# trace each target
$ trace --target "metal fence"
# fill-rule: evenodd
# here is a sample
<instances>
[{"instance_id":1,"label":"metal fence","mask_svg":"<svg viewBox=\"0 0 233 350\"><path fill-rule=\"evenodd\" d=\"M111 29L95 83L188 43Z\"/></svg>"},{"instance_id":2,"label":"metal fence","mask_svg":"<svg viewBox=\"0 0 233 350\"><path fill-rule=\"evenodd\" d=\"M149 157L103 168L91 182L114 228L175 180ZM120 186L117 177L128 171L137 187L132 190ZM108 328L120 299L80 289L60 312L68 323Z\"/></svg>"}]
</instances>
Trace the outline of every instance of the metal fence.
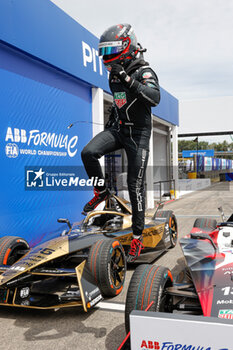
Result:
<instances>
[{"instance_id":1,"label":"metal fence","mask_svg":"<svg viewBox=\"0 0 233 350\"><path fill-rule=\"evenodd\" d=\"M173 179L170 180L164 180L153 182L154 185L158 185L159 195L160 202L161 200L162 202L162 198L164 194L169 193L170 198L172 193L173 193L175 197L175 180ZM166 185L168 186L163 186Z\"/></svg>"}]
</instances>

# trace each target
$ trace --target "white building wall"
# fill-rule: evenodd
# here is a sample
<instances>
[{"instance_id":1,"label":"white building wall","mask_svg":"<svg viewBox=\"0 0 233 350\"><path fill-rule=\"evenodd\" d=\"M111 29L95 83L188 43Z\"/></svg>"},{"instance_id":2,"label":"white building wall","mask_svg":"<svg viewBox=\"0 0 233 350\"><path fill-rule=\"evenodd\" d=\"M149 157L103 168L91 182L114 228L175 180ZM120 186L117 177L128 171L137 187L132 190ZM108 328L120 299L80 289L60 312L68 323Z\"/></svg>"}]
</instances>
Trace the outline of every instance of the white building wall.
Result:
<instances>
[{"instance_id":1,"label":"white building wall","mask_svg":"<svg viewBox=\"0 0 233 350\"><path fill-rule=\"evenodd\" d=\"M179 198L179 191L178 187L179 183L178 170L178 128L177 126L173 126L172 129L172 139L173 145L172 149L173 167L173 178L175 181L175 192L174 194L175 198Z\"/></svg>"},{"instance_id":2,"label":"white building wall","mask_svg":"<svg viewBox=\"0 0 233 350\"><path fill-rule=\"evenodd\" d=\"M92 88L92 120L93 124L92 125L93 137L102 131L103 131L104 127L104 97L103 90L99 88ZM104 166L104 157L100 157L100 163L103 168Z\"/></svg>"}]
</instances>

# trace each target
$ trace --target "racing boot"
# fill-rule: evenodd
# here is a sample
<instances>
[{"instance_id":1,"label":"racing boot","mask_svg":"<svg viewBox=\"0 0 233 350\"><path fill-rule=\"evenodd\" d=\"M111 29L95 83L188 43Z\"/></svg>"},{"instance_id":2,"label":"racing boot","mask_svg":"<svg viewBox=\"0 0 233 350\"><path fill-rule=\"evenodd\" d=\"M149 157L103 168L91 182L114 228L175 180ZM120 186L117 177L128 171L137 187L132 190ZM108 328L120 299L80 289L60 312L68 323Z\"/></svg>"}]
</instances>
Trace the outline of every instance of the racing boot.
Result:
<instances>
[{"instance_id":1,"label":"racing boot","mask_svg":"<svg viewBox=\"0 0 233 350\"><path fill-rule=\"evenodd\" d=\"M104 191L97 190L99 189L94 188L94 197L84 206L83 211L85 213L87 213L93 210L102 202L108 198L109 198L110 194L109 190L107 189L102 190Z\"/></svg>"},{"instance_id":2,"label":"racing boot","mask_svg":"<svg viewBox=\"0 0 233 350\"><path fill-rule=\"evenodd\" d=\"M142 242L143 238L142 235L137 236L133 235L133 240L132 238L130 249L127 256L127 263L133 263L140 255L142 249L144 249L144 246Z\"/></svg>"}]
</instances>

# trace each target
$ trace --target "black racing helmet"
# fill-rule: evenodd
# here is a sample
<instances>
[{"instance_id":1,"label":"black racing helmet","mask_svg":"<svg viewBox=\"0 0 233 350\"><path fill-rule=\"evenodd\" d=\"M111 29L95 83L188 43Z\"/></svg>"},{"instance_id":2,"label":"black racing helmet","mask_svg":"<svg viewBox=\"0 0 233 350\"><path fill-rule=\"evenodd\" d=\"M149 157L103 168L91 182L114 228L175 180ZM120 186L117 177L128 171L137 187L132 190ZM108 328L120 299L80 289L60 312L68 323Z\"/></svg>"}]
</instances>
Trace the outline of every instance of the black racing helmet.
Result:
<instances>
[{"instance_id":1,"label":"black racing helmet","mask_svg":"<svg viewBox=\"0 0 233 350\"><path fill-rule=\"evenodd\" d=\"M137 39L132 28L130 24L119 24L110 27L104 32L100 38L99 45L99 56L103 56L103 62L110 71L112 64L120 64L126 66L136 55L138 51Z\"/></svg>"}]
</instances>

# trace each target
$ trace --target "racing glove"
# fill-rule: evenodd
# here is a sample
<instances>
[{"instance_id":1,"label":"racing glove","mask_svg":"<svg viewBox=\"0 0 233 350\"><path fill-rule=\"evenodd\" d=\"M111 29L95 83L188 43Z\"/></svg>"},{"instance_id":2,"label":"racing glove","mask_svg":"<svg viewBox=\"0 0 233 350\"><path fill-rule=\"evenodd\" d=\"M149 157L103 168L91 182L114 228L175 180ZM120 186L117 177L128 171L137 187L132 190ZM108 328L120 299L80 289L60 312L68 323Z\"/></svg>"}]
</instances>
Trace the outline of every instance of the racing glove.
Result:
<instances>
[{"instance_id":1,"label":"racing glove","mask_svg":"<svg viewBox=\"0 0 233 350\"><path fill-rule=\"evenodd\" d=\"M109 119L105 125L105 129L112 128L110 127L114 126L115 122L116 122L116 118L114 106L110 107L112 108L109 108L108 112L110 113L109 115Z\"/></svg>"},{"instance_id":2,"label":"racing glove","mask_svg":"<svg viewBox=\"0 0 233 350\"><path fill-rule=\"evenodd\" d=\"M123 84L127 87L129 87L131 85L132 81L131 77L127 75L127 74L124 69L120 64L114 64L112 67L111 71L111 75L117 77L122 83Z\"/></svg>"},{"instance_id":3,"label":"racing glove","mask_svg":"<svg viewBox=\"0 0 233 350\"><path fill-rule=\"evenodd\" d=\"M111 73L112 76L116 76L121 82L122 84L130 90L132 89L132 91L137 90L139 83L139 82L134 79L133 79L128 75L127 74L124 69L120 64L116 64L112 66Z\"/></svg>"}]
</instances>

